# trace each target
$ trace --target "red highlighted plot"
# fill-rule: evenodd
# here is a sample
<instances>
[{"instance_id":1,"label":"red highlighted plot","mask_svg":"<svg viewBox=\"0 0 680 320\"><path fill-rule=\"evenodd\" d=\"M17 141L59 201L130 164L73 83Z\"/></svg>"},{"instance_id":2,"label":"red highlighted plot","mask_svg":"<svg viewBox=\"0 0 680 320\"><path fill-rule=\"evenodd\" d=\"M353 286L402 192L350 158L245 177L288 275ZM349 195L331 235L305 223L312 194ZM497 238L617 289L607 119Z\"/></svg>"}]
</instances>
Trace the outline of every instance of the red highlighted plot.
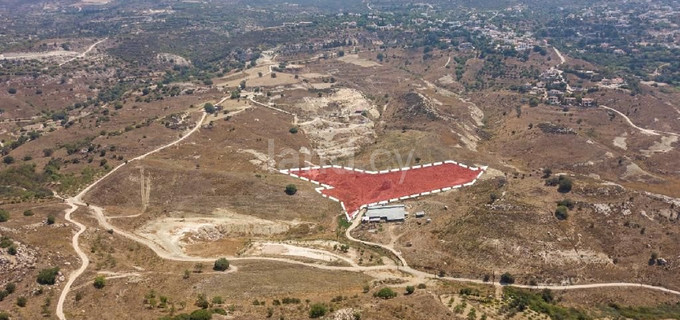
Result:
<instances>
[{"instance_id":1,"label":"red highlighted plot","mask_svg":"<svg viewBox=\"0 0 680 320\"><path fill-rule=\"evenodd\" d=\"M470 185L484 172L482 168L470 168L464 165L459 165L452 161L438 163L399 169L389 171L373 172L350 168L330 167L321 167L294 169L283 172L293 176L322 185L317 191L334 200L341 202L349 218L352 219L358 210L363 206L408 199L439 192Z\"/></svg>"}]
</instances>

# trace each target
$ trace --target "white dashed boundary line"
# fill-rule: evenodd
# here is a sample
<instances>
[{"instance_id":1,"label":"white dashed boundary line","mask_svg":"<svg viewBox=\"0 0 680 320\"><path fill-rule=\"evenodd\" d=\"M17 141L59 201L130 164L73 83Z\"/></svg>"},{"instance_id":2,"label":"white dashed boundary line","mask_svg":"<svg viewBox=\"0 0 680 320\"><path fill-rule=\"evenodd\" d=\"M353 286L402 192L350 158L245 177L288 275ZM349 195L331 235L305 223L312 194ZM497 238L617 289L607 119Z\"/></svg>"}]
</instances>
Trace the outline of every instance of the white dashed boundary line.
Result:
<instances>
[{"instance_id":1,"label":"white dashed boundary line","mask_svg":"<svg viewBox=\"0 0 680 320\"><path fill-rule=\"evenodd\" d=\"M474 184L488 168L487 166L477 167L470 166L451 160L446 161L393 169L377 171L372 171L336 165L327 165L278 170L280 173L309 182L313 183L321 186L314 189L316 192L320 193L323 197L340 203L343 211L348 221L351 221L354 216L362 209L373 206L382 205L394 202L417 198L417 197L430 195L470 186ZM333 189L335 187L295 174L304 171L327 169L340 169L368 174L381 174L392 173L438 166L445 164L451 164L474 171L479 171L475 179L470 182L464 184L456 185L400 197L362 205L356 210L350 214L347 211L344 203L337 198L324 194L323 190Z\"/></svg>"}]
</instances>

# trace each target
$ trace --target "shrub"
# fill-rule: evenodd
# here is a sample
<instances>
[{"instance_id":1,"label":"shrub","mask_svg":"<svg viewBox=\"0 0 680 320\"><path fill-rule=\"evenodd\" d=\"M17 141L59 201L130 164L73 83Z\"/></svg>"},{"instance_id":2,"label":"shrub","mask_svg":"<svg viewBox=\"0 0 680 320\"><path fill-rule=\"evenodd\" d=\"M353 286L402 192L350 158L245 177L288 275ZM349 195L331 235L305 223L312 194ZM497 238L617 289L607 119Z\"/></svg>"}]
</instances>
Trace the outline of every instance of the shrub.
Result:
<instances>
[{"instance_id":1,"label":"shrub","mask_svg":"<svg viewBox=\"0 0 680 320\"><path fill-rule=\"evenodd\" d=\"M8 248L8 254L12 255L16 255L18 253L16 247L13 245Z\"/></svg>"},{"instance_id":2,"label":"shrub","mask_svg":"<svg viewBox=\"0 0 680 320\"><path fill-rule=\"evenodd\" d=\"M16 285L13 283L8 283L5 288L5 291L9 294L10 294L14 293L16 289Z\"/></svg>"},{"instance_id":3,"label":"shrub","mask_svg":"<svg viewBox=\"0 0 680 320\"><path fill-rule=\"evenodd\" d=\"M503 274L502 274L500 278L500 283L503 284L512 284L516 281L515 280L514 276L507 272Z\"/></svg>"},{"instance_id":4,"label":"shrub","mask_svg":"<svg viewBox=\"0 0 680 320\"><path fill-rule=\"evenodd\" d=\"M224 271L228 269L229 269L229 261L225 258L220 258L216 260L214 264L213 270L218 271Z\"/></svg>"},{"instance_id":5,"label":"shrub","mask_svg":"<svg viewBox=\"0 0 680 320\"><path fill-rule=\"evenodd\" d=\"M0 239L0 248L7 248L13 245L13 241L8 237L6 236L2 236Z\"/></svg>"},{"instance_id":6,"label":"shrub","mask_svg":"<svg viewBox=\"0 0 680 320\"><path fill-rule=\"evenodd\" d=\"M9 220L10 216L9 212L3 209L0 209L0 222L5 222Z\"/></svg>"},{"instance_id":7,"label":"shrub","mask_svg":"<svg viewBox=\"0 0 680 320\"><path fill-rule=\"evenodd\" d=\"M25 297L18 297L16 302L17 306L21 307L25 307L27 303L27 298Z\"/></svg>"},{"instance_id":8,"label":"shrub","mask_svg":"<svg viewBox=\"0 0 680 320\"><path fill-rule=\"evenodd\" d=\"M393 298L397 296L397 293L392 290L391 288L387 287L381 289L374 294L374 296L383 299L389 299Z\"/></svg>"},{"instance_id":9,"label":"shrub","mask_svg":"<svg viewBox=\"0 0 680 320\"><path fill-rule=\"evenodd\" d=\"M291 134L295 134L298 133L298 129L297 127L293 127L289 129L289 131Z\"/></svg>"},{"instance_id":10,"label":"shrub","mask_svg":"<svg viewBox=\"0 0 680 320\"><path fill-rule=\"evenodd\" d=\"M55 223L55 217L53 215L49 215L47 218L46 223L49 225L51 225Z\"/></svg>"},{"instance_id":11,"label":"shrub","mask_svg":"<svg viewBox=\"0 0 680 320\"><path fill-rule=\"evenodd\" d=\"M569 178L564 176L560 176L559 178L558 187L558 192L563 193L567 193L571 191L572 187L572 182Z\"/></svg>"},{"instance_id":12,"label":"shrub","mask_svg":"<svg viewBox=\"0 0 680 320\"><path fill-rule=\"evenodd\" d=\"M209 307L209 303L206 298L204 294L199 294L197 299L195 303L196 306L203 309L207 309Z\"/></svg>"},{"instance_id":13,"label":"shrub","mask_svg":"<svg viewBox=\"0 0 680 320\"><path fill-rule=\"evenodd\" d=\"M106 280L104 276L97 276L96 278L95 276L94 282L93 284L95 288L100 289L104 288L106 284Z\"/></svg>"},{"instance_id":14,"label":"shrub","mask_svg":"<svg viewBox=\"0 0 680 320\"><path fill-rule=\"evenodd\" d=\"M188 320L209 320L212 318L212 314L210 311L203 309L199 309L201 310L196 310L192 312L189 316Z\"/></svg>"},{"instance_id":15,"label":"shrub","mask_svg":"<svg viewBox=\"0 0 680 320\"><path fill-rule=\"evenodd\" d=\"M53 267L55 268L42 269L39 273L37 277L37 281L39 284L46 285L52 285L55 283L56 277L59 272L59 268L57 267Z\"/></svg>"},{"instance_id":16,"label":"shrub","mask_svg":"<svg viewBox=\"0 0 680 320\"><path fill-rule=\"evenodd\" d=\"M565 199L557 203L559 207L560 206L564 206L571 210L572 209L574 208L575 203L570 199Z\"/></svg>"},{"instance_id":17,"label":"shrub","mask_svg":"<svg viewBox=\"0 0 680 320\"><path fill-rule=\"evenodd\" d=\"M566 220L568 217L568 209L566 206L560 205L556 208L555 212L555 216L560 220Z\"/></svg>"},{"instance_id":18,"label":"shrub","mask_svg":"<svg viewBox=\"0 0 680 320\"><path fill-rule=\"evenodd\" d=\"M23 213L24 216L32 216L35 214L31 211L33 210L25 210Z\"/></svg>"},{"instance_id":19,"label":"shrub","mask_svg":"<svg viewBox=\"0 0 680 320\"><path fill-rule=\"evenodd\" d=\"M3 162L6 164L11 164L15 162L15 159L11 156L7 156L3 158Z\"/></svg>"},{"instance_id":20,"label":"shrub","mask_svg":"<svg viewBox=\"0 0 680 320\"><path fill-rule=\"evenodd\" d=\"M0 320L10 320L10 315L8 313L4 312L0 312Z\"/></svg>"},{"instance_id":21,"label":"shrub","mask_svg":"<svg viewBox=\"0 0 680 320\"><path fill-rule=\"evenodd\" d=\"M204 109L206 113L212 114L216 112L216 108L213 104L209 103L207 103L204 105Z\"/></svg>"},{"instance_id":22,"label":"shrub","mask_svg":"<svg viewBox=\"0 0 680 320\"><path fill-rule=\"evenodd\" d=\"M292 196L293 195L297 193L297 189L296 185L292 184L288 184L285 189L285 193Z\"/></svg>"},{"instance_id":23,"label":"shrub","mask_svg":"<svg viewBox=\"0 0 680 320\"><path fill-rule=\"evenodd\" d=\"M543 174L544 172L543 178L545 179L549 178L552 174L552 170L550 168L547 168L543 169Z\"/></svg>"},{"instance_id":24,"label":"shrub","mask_svg":"<svg viewBox=\"0 0 680 320\"><path fill-rule=\"evenodd\" d=\"M316 303L310 306L309 317L312 318L318 318L324 316L327 312L327 308L324 304L318 303Z\"/></svg>"},{"instance_id":25,"label":"shrub","mask_svg":"<svg viewBox=\"0 0 680 320\"><path fill-rule=\"evenodd\" d=\"M413 286L407 286L406 289L406 294L410 294L409 295L413 293L414 293L415 289L415 287Z\"/></svg>"},{"instance_id":26,"label":"shrub","mask_svg":"<svg viewBox=\"0 0 680 320\"><path fill-rule=\"evenodd\" d=\"M15 88L9 88L8 91L9 94L15 94L17 93L17 89Z\"/></svg>"}]
</instances>

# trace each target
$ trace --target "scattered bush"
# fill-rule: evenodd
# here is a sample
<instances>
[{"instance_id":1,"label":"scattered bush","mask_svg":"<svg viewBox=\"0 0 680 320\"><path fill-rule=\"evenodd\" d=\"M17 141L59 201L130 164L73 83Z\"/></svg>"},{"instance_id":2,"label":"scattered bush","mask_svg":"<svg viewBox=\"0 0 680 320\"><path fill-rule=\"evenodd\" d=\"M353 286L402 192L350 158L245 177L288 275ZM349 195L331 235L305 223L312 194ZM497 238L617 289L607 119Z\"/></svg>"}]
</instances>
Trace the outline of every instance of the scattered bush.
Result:
<instances>
[{"instance_id":1,"label":"scattered bush","mask_svg":"<svg viewBox=\"0 0 680 320\"><path fill-rule=\"evenodd\" d=\"M415 287L413 286L407 286L406 289L406 294L410 295L410 294L414 293L415 289Z\"/></svg>"},{"instance_id":2,"label":"scattered bush","mask_svg":"<svg viewBox=\"0 0 680 320\"><path fill-rule=\"evenodd\" d=\"M503 274L502 274L500 278L500 283L503 284L512 284L516 281L515 280L514 276L507 272Z\"/></svg>"},{"instance_id":3,"label":"scattered bush","mask_svg":"<svg viewBox=\"0 0 680 320\"><path fill-rule=\"evenodd\" d=\"M571 191L572 187L572 182L569 178L564 176L560 176L559 178L558 187L558 192L563 193L567 193Z\"/></svg>"},{"instance_id":4,"label":"scattered bush","mask_svg":"<svg viewBox=\"0 0 680 320\"><path fill-rule=\"evenodd\" d=\"M3 158L3 162L6 164L11 164L15 162L15 159L11 156L7 156Z\"/></svg>"},{"instance_id":5,"label":"scattered bush","mask_svg":"<svg viewBox=\"0 0 680 320\"><path fill-rule=\"evenodd\" d=\"M545 179L549 178L552 174L552 170L549 168L544 168L543 171L543 175L544 173L543 178Z\"/></svg>"},{"instance_id":6,"label":"scattered bush","mask_svg":"<svg viewBox=\"0 0 680 320\"><path fill-rule=\"evenodd\" d=\"M387 287L381 289L374 294L374 296L383 299L389 299L393 298L397 296L397 293L392 290L391 288Z\"/></svg>"},{"instance_id":7,"label":"scattered bush","mask_svg":"<svg viewBox=\"0 0 680 320\"><path fill-rule=\"evenodd\" d=\"M17 306L21 307L25 307L27 303L27 298L25 297L18 297L16 302Z\"/></svg>"},{"instance_id":8,"label":"scattered bush","mask_svg":"<svg viewBox=\"0 0 680 320\"><path fill-rule=\"evenodd\" d=\"M207 309L209 307L209 303L204 294L199 294L195 303L196 306L203 309Z\"/></svg>"},{"instance_id":9,"label":"scattered bush","mask_svg":"<svg viewBox=\"0 0 680 320\"><path fill-rule=\"evenodd\" d=\"M5 222L9 220L10 216L9 212L3 209L0 209L0 222Z\"/></svg>"},{"instance_id":10,"label":"scattered bush","mask_svg":"<svg viewBox=\"0 0 680 320\"><path fill-rule=\"evenodd\" d=\"M209 103L206 103L204 106L204 108L205 112L211 114L215 113L217 109L216 108L213 104Z\"/></svg>"},{"instance_id":11,"label":"scattered bush","mask_svg":"<svg viewBox=\"0 0 680 320\"><path fill-rule=\"evenodd\" d=\"M293 195L297 193L297 189L296 185L292 184L288 184L285 189L285 193L292 196Z\"/></svg>"},{"instance_id":12,"label":"scattered bush","mask_svg":"<svg viewBox=\"0 0 680 320\"><path fill-rule=\"evenodd\" d=\"M574 208L575 204L571 199L565 199L563 200L558 202L557 205L560 206L564 206L571 210Z\"/></svg>"},{"instance_id":13,"label":"scattered bush","mask_svg":"<svg viewBox=\"0 0 680 320\"><path fill-rule=\"evenodd\" d=\"M324 304L318 303L316 303L311 305L309 313L309 317L312 318L316 318L323 317L327 312L327 308Z\"/></svg>"},{"instance_id":14,"label":"scattered bush","mask_svg":"<svg viewBox=\"0 0 680 320\"><path fill-rule=\"evenodd\" d=\"M50 215L48 216L46 221L47 225L51 225L55 223L55 217L52 215Z\"/></svg>"},{"instance_id":15,"label":"scattered bush","mask_svg":"<svg viewBox=\"0 0 680 320\"><path fill-rule=\"evenodd\" d=\"M216 260L214 264L213 270L218 271L224 271L228 269L230 265L228 260L225 258L220 258Z\"/></svg>"},{"instance_id":16,"label":"scattered bush","mask_svg":"<svg viewBox=\"0 0 680 320\"><path fill-rule=\"evenodd\" d=\"M93 284L95 288L100 289L104 288L106 284L106 280L104 276L97 276L96 278L95 276L94 282Z\"/></svg>"},{"instance_id":17,"label":"scattered bush","mask_svg":"<svg viewBox=\"0 0 680 320\"><path fill-rule=\"evenodd\" d=\"M560 205L556 208L555 212L555 216L560 220L566 220L568 217L568 209L566 206Z\"/></svg>"},{"instance_id":18,"label":"scattered bush","mask_svg":"<svg viewBox=\"0 0 680 320\"><path fill-rule=\"evenodd\" d=\"M24 216L33 216L34 214L32 210L25 210L23 213Z\"/></svg>"},{"instance_id":19,"label":"scattered bush","mask_svg":"<svg viewBox=\"0 0 680 320\"><path fill-rule=\"evenodd\" d=\"M42 269L39 273L37 277L37 281L39 284L46 285L53 285L55 282L60 269L57 267L53 267L55 268Z\"/></svg>"}]
</instances>

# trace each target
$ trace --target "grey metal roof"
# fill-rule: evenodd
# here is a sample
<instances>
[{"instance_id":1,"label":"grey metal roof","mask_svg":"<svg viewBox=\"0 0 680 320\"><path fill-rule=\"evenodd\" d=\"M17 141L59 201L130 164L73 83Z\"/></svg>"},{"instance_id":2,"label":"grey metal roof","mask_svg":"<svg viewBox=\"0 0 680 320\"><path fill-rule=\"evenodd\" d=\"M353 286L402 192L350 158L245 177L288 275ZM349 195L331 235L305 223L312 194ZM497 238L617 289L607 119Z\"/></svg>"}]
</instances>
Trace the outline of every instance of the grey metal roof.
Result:
<instances>
[{"instance_id":1,"label":"grey metal roof","mask_svg":"<svg viewBox=\"0 0 680 320\"><path fill-rule=\"evenodd\" d=\"M388 221L404 220L406 215L405 206L403 205L391 205L389 206L380 206L368 207L365 216L369 219L385 219Z\"/></svg>"}]
</instances>

